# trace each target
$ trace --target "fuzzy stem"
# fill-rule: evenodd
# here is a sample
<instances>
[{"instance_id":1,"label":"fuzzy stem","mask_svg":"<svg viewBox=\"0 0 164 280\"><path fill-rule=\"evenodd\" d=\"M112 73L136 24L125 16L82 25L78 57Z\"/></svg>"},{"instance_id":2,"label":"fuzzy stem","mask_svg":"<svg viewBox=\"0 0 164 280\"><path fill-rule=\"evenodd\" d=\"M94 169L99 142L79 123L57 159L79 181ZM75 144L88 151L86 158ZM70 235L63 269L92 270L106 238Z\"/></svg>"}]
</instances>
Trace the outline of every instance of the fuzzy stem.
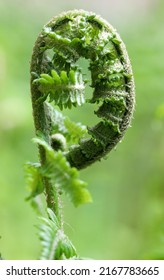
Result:
<instances>
[{"instance_id":1,"label":"fuzzy stem","mask_svg":"<svg viewBox=\"0 0 164 280\"><path fill-rule=\"evenodd\" d=\"M33 76L31 79L31 95L33 111L33 115L36 134L36 136L38 132L42 132L44 135L47 141L49 142L49 136L47 126L46 116L43 102L37 102L40 97L40 92L36 86L32 81L33 81ZM63 224L62 223L61 220L61 216L59 204L60 204L59 199L60 199L58 193L57 189L55 189L55 186L53 186L48 178L43 178L43 182L45 186L45 188L47 207L49 208L54 212L58 219L59 223ZM39 70L36 61L39 55L40 55L37 50L36 52L35 49L32 56L31 65L31 72L34 72ZM41 146L39 144L39 148L40 160L42 166L46 163L46 154L45 149ZM35 47L38 51L37 44L37 41Z\"/></svg>"}]
</instances>

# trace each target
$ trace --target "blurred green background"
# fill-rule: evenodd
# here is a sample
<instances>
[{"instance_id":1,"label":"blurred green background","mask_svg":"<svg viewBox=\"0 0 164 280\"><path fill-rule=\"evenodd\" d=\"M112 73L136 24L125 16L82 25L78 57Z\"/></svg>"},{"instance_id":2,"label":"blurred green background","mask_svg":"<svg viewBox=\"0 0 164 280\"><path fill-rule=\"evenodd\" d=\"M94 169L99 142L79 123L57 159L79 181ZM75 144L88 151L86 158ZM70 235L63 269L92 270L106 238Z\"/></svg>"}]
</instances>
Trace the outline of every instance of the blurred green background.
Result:
<instances>
[{"instance_id":1,"label":"blurred green background","mask_svg":"<svg viewBox=\"0 0 164 280\"><path fill-rule=\"evenodd\" d=\"M164 121L164 23L163 19L164 7L164 2L159 0L114 0L108 1L104 0L98 1L82 0L78 1L36 0L23 1L19 0L0 0L0 237L0 252L5 259L38 259L40 250L40 244L37 237L35 225L38 223L35 212L25 200L27 193L24 176L23 166L26 161L37 161L37 150L30 140L34 135L34 129L30 97L29 78L29 65L33 46L37 36L43 25L54 16L65 10L80 8L95 12L103 17L116 27L125 43L132 63L136 86L136 109L131 127L126 134L122 143L118 145L117 149L109 154L108 159L97 163L81 172L81 178L88 182L88 187L93 197L93 203L75 208L65 198L63 203L64 209L65 229L77 249L80 256L98 259L164 259ZM82 114L78 115L77 110L73 118L83 121Z\"/></svg>"}]
</instances>

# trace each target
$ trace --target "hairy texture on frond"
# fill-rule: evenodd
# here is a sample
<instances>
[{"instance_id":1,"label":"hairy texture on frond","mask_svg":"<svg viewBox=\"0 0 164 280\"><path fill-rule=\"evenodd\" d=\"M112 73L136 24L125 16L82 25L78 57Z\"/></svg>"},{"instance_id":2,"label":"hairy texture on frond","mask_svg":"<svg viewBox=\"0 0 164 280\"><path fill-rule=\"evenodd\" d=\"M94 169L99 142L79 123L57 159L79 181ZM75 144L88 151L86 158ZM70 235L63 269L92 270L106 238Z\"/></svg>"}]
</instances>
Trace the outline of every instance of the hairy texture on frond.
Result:
<instances>
[{"instance_id":1,"label":"hairy texture on frond","mask_svg":"<svg viewBox=\"0 0 164 280\"><path fill-rule=\"evenodd\" d=\"M55 215L51 209L47 209L48 217L49 218L40 217L40 224L37 226L39 231L38 234L41 241L42 249L41 255L40 259L45 260L52 260L69 259L77 256L76 250L75 249L73 245L69 239L65 234L63 230L58 222L58 220Z\"/></svg>"},{"instance_id":2,"label":"hairy texture on frond","mask_svg":"<svg viewBox=\"0 0 164 280\"><path fill-rule=\"evenodd\" d=\"M46 135L47 120L50 116L45 109L43 105L44 101L52 102L61 109L84 105L85 99L85 86L87 82L78 64L79 59L83 58L88 60L91 77L90 85L93 89L93 94L88 102L98 105L98 109L94 112L100 119L99 123L92 127L88 127L85 139L80 136L78 145L69 147L66 156L71 165L79 169L86 167L104 156L115 147L118 142L122 139L127 128L130 125L135 103L133 74L125 46L115 29L106 21L93 13L75 10L64 13L52 19L43 29L39 35L34 47L31 65L31 87L36 130L40 130ZM36 109L43 110L42 117L35 113ZM55 124L52 118L50 131ZM61 132L61 126L57 132Z\"/></svg>"}]
</instances>

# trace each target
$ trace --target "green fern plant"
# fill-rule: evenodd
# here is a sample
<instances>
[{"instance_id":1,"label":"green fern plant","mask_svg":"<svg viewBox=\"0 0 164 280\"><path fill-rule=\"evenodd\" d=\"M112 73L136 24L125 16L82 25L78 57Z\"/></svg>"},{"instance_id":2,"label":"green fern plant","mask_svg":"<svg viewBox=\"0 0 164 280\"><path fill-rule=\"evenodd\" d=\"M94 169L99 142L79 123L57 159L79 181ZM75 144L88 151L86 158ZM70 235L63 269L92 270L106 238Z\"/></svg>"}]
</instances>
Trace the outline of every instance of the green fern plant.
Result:
<instances>
[{"instance_id":1,"label":"green fern plant","mask_svg":"<svg viewBox=\"0 0 164 280\"><path fill-rule=\"evenodd\" d=\"M40 211L39 197L46 201L47 217L40 217L39 235L42 245L41 259L62 259L79 258L74 247L69 239L64 233L61 209L61 194L65 193L75 206L92 201L91 195L86 187L86 183L79 179L79 170L86 167L105 156L108 152L112 150L123 137L126 130L130 125L135 102L133 74L125 46L120 37L113 27L103 19L95 14L81 10L74 10L62 14L54 18L43 28L36 41L33 51L31 63L31 94L36 135L34 142L38 145L40 161L39 163L26 163L26 169L27 179L30 191L28 198L36 210ZM82 106L86 103L97 104L96 116L101 120L92 127L73 122L60 112L65 108ZM81 57L88 60L91 76L90 87L94 89L91 99L85 99L85 87L88 82L84 76L78 62Z\"/></svg>"}]
</instances>

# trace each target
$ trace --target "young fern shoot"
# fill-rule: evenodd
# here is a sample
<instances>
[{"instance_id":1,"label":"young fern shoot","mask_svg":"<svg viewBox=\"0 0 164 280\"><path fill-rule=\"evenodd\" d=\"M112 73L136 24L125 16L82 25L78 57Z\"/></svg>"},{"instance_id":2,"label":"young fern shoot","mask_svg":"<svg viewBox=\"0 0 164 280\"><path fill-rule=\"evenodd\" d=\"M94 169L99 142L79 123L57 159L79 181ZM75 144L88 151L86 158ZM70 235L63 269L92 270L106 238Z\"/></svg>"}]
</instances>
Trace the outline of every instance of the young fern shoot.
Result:
<instances>
[{"instance_id":1,"label":"young fern shoot","mask_svg":"<svg viewBox=\"0 0 164 280\"><path fill-rule=\"evenodd\" d=\"M40 231L39 235L43 245L42 258L47 259L62 259L77 258L76 250L68 238L64 233L60 202L61 192L67 194L75 206L92 200L84 182L79 179L78 170L85 168L103 157L114 148L123 137L126 130L130 125L135 104L133 74L125 46L115 29L106 21L93 13L80 10L74 10L63 13L54 18L44 26L35 43L31 63L31 94L36 135L34 142L38 144L40 159L40 163L28 163L26 167L31 193L28 199L34 200L39 194L44 194L47 206L48 218L41 218L42 223L39 227ZM73 122L60 112L65 108L84 106L86 102L97 105L98 109L94 112L100 121L92 127ZM87 82L78 63L80 57L88 60L91 76L90 87L94 89L90 99L85 99L85 90Z\"/></svg>"}]
</instances>

